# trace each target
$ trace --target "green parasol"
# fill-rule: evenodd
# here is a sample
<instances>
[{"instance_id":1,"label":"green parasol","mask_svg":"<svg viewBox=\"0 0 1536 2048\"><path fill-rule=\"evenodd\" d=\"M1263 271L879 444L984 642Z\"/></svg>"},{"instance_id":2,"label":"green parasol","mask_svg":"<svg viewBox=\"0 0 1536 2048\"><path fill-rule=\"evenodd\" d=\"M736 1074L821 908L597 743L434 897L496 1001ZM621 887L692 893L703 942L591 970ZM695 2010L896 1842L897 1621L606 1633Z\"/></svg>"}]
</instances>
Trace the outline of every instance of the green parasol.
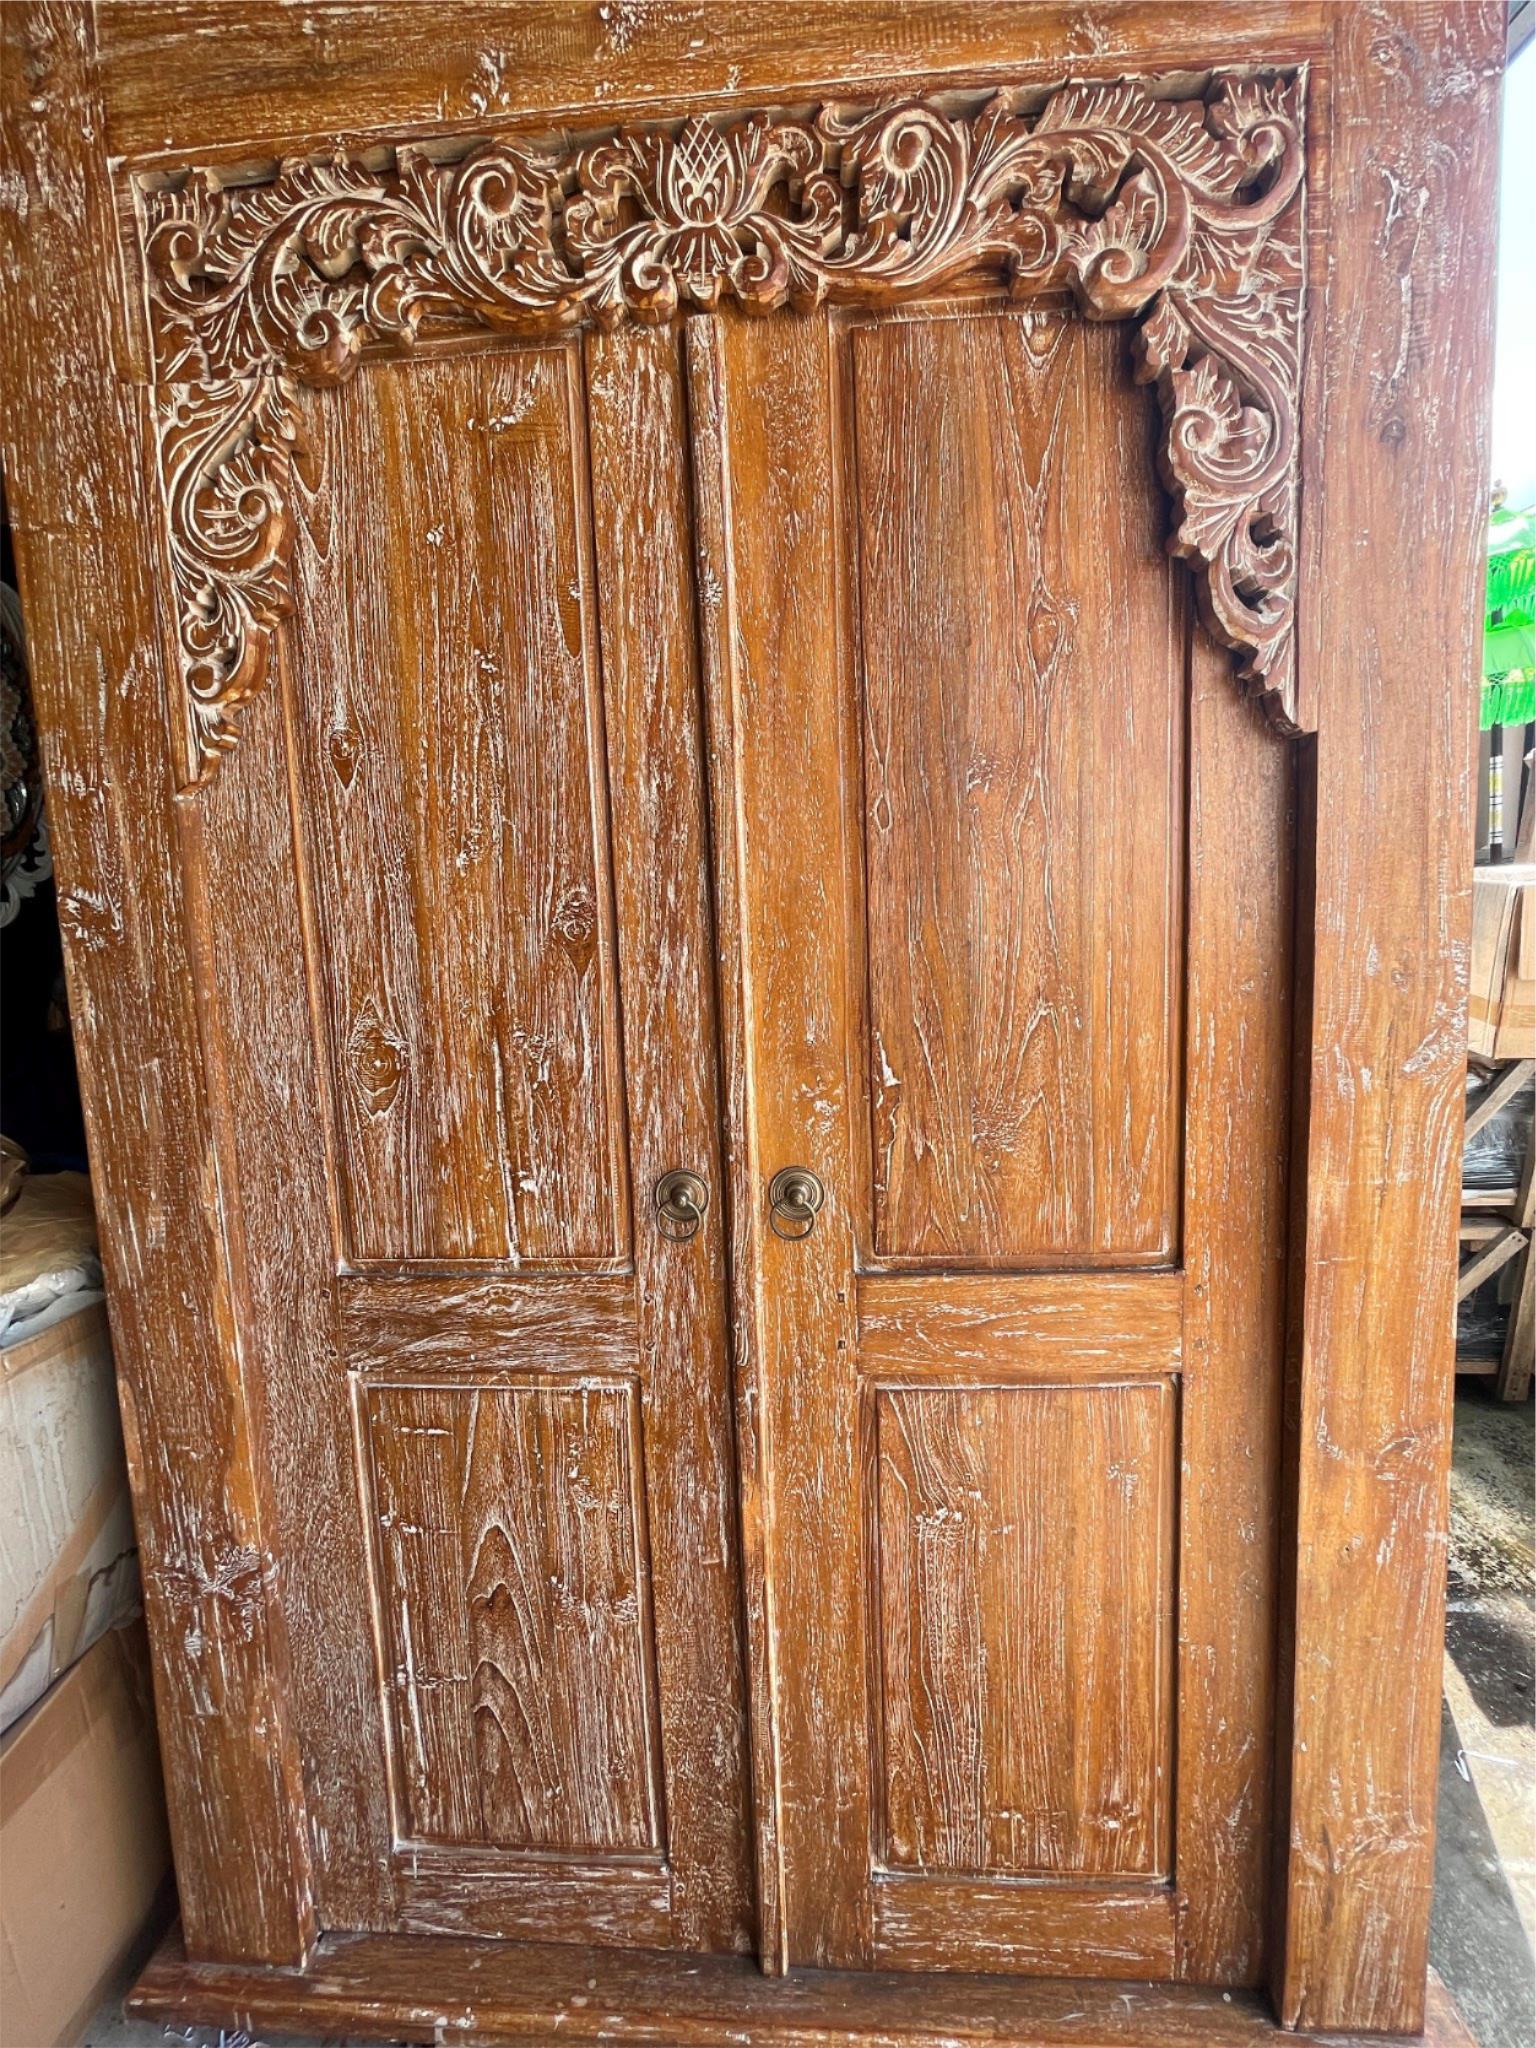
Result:
<instances>
[{"instance_id":1,"label":"green parasol","mask_svg":"<svg viewBox=\"0 0 1536 2048\"><path fill-rule=\"evenodd\" d=\"M1513 512L1496 504L1489 522L1486 605L1480 726L1485 729L1497 724L1517 724L1536 718L1536 632L1533 628L1533 606L1536 602L1536 507Z\"/></svg>"}]
</instances>

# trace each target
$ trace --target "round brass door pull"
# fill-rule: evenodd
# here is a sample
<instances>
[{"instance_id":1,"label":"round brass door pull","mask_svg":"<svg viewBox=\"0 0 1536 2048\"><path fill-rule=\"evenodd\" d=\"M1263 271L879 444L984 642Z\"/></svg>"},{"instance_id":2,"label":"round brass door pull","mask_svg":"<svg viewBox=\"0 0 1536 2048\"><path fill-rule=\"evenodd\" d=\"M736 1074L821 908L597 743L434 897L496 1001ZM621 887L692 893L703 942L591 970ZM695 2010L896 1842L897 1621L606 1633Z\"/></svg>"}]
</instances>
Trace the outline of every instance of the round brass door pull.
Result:
<instances>
[{"instance_id":1,"label":"round brass door pull","mask_svg":"<svg viewBox=\"0 0 1536 2048\"><path fill-rule=\"evenodd\" d=\"M769 1187L770 1221L775 1234L788 1241L807 1237L814 1227L817 1213L825 1200L825 1189L817 1175L808 1168L786 1167L775 1175Z\"/></svg>"},{"instance_id":2,"label":"round brass door pull","mask_svg":"<svg viewBox=\"0 0 1536 2048\"><path fill-rule=\"evenodd\" d=\"M699 1175L684 1169L673 1169L663 1174L654 1185L653 1198L659 1227L664 1235L676 1241L687 1241L697 1232L709 1200L707 1184Z\"/></svg>"}]
</instances>

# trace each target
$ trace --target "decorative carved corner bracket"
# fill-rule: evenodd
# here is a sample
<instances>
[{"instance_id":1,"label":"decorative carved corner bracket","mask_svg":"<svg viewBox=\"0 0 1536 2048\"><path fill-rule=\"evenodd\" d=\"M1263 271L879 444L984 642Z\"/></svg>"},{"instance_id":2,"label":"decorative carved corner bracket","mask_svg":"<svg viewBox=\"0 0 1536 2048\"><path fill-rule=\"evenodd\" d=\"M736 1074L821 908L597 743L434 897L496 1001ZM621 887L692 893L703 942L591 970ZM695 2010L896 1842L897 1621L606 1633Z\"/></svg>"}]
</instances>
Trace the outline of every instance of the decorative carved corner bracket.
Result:
<instances>
[{"instance_id":1,"label":"decorative carved corner bracket","mask_svg":"<svg viewBox=\"0 0 1536 2048\"><path fill-rule=\"evenodd\" d=\"M1172 99L1145 82L1067 83L1028 112L1021 92L1001 90L968 112L925 100L827 106L814 119L701 114L553 152L494 140L449 163L403 145L378 169L376 156L286 160L268 183L227 185L207 170L139 194L156 381L159 449L190 723L189 779L201 779L236 740L238 710L262 684L273 628L290 607L298 387L345 380L366 346L470 327L530 332L631 319L654 322L731 298L752 312L910 298L963 278L1001 277L1018 296L1071 287L1088 318L1135 321L1137 377L1156 386L1164 419L1161 466L1176 509L1170 548L1197 568L1207 621L1282 731L1297 731L1294 634L1303 258L1305 71L1214 76L1202 98Z\"/></svg>"}]
</instances>

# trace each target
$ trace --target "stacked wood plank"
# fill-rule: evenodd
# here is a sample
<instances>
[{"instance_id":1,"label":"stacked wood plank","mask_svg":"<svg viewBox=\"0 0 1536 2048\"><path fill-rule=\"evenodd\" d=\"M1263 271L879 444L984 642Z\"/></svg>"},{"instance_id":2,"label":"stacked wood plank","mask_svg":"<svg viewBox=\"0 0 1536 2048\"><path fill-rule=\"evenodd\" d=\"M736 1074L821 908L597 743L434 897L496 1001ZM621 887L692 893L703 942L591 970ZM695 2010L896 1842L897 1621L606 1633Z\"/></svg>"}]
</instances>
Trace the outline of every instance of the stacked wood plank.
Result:
<instances>
[{"instance_id":1,"label":"stacked wood plank","mask_svg":"<svg viewBox=\"0 0 1536 2048\"><path fill-rule=\"evenodd\" d=\"M1457 1372L1493 1374L1499 1399L1520 1401L1529 1392L1532 1375L1533 1321L1536 1317L1536 1263L1530 1254L1536 1223L1536 1181L1532 1181L1536 1148L1527 1137L1519 1178L1507 1188L1475 1189L1464 1186L1460 1236L1463 1255L1458 1275L1457 1300L1461 1304L1494 1275L1502 1275L1500 1294L1510 1307L1502 1348L1496 1355L1469 1349L1458 1353ZM1536 1059L1493 1061L1474 1053L1469 1056L1472 1072L1482 1077L1479 1091L1469 1099L1464 1135L1470 1141L1511 1105L1536 1074Z\"/></svg>"}]
</instances>

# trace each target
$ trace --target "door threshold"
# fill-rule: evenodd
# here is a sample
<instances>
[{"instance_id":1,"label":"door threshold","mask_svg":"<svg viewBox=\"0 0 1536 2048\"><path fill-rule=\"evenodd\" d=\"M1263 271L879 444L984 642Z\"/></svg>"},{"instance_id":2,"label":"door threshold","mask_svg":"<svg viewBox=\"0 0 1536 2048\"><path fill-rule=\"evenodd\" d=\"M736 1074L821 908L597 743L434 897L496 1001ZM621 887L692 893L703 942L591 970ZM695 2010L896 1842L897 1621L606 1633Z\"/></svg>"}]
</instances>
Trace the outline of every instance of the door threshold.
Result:
<instances>
[{"instance_id":1,"label":"door threshold","mask_svg":"<svg viewBox=\"0 0 1536 2048\"><path fill-rule=\"evenodd\" d=\"M1200 1987L919 1973L807 1971L770 1979L749 1958L416 1936L334 1934L322 1938L304 1970L188 1961L177 1926L162 1944L126 2000L130 2015L163 2023L420 2044L548 2042L650 2044L655 2048L739 2048L745 2042L788 2048L960 2048L968 2042L1005 2048L1260 2048L1260 2044L1381 2037L1293 2034L1277 2026L1262 1995ZM1425 2041L1432 2048L1476 2048L1448 1993L1431 1972Z\"/></svg>"}]
</instances>

